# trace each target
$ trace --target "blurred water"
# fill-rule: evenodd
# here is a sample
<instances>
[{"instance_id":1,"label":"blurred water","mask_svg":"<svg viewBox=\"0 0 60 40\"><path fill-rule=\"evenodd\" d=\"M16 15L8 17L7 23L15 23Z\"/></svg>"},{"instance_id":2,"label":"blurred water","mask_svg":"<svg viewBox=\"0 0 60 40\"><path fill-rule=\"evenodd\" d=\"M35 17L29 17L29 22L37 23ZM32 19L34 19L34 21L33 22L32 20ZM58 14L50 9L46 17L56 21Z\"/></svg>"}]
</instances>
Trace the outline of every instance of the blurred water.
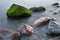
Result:
<instances>
[{"instance_id":1,"label":"blurred water","mask_svg":"<svg viewBox=\"0 0 60 40\"><path fill-rule=\"evenodd\" d=\"M55 2L60 2L59 0L0 0L0 29L6 29L7 28L13 31L18 31L16 30L20 27L21 23L26 23L30 25L32 25L32 23L40 17L44 17L42 16L46 17L45 16L53 17L57 18L57 21L60 22L60 13L56 14L58 15L53 15L53 12L57 11L59 11L60 8L58 8L52 7L51 3L52 4ZM30 18L26 18L17 20L8 20L6 14L7 10L13 3L21 5L26 7L29 8L37 6L39 6L44 5L42 6L46 7L47 10L45 12L39 13L32 13L32 16ZM35 31L36 29L36 33L29 37L24 37L20 40L48 40L48 38L47 38L45 33L47 25L46 27L38 28L40 29L36 28ZM9 39L6 39L6 36L4 40L7 40ZM50 12L51 10L52 12ZM43 31L43 29L44 29L44 30ZM39 31L38 32L38 30L39 30ZM43 34L44 34L44 35L43 36Z\"/></svg>"}]
</instances>

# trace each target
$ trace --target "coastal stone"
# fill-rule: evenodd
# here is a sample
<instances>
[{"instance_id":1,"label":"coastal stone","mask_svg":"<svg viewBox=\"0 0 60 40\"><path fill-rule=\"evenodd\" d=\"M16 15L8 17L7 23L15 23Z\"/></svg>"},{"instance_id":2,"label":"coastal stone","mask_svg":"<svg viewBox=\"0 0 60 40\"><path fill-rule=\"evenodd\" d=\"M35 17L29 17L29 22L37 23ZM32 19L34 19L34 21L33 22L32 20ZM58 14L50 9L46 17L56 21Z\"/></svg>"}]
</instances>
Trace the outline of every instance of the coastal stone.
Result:
<instances>
[{"instance_id":1,"label":"coastal stone","mask_svg":"<svg viewBox=\"0 0 60 40\"><path fill-rule=\"evenodd\" d=\"M20 40L21 34L18 32L12 32L11 35L11 40Z\"/></svg>"},{"instance_id":2,"label":"coastal stone","mask_svg":"<svg viewBox=\"0 0 60 40\"><path fill-rule=\"evenodd\" d=\"M59 5L59 3L54 3L51 5L55 6Z\"/></svg>"},{"instance_id":3,"label":"coastal stone","mask_svg":"<svg viewBox=\"0 0 60 40\"><path fill-rule=\"evenodd\" d=\"M32 24L35 26L41 26L45 25L49 23L50 19L49 17L42 17L38 19Z\"/></svg>"},{"instance_id":4,"label":"coastal stone","mask_svg":"<svg viewBox=\"0 0 60 40\"><path fill-rule=\"evenodd\" d=\"M41 12L46 10L46 8L42 6L38 7L33 7L29 9L33 12Z\"/></svg>"},{"instance_id":5,"label":"coastal stone","mask_svg":"<svg viewBox=\"0 0 60 40\"><path fill-rule=\"evenodd\" d=\"M18 29L18 33L19 32L22 34L27 35L31 35L33 33L33 29L30 25L24 24Z\"/></svg>"},{"instance_id":6,"label":"coastal stone","mask_svg":"<svg viewBox=\"0 0 60 40\"><path fill-rule=\"evenodd\" d=\"M53 14L55 15L59 13L55 12Z\"/></svg>"},{"instance_id":7,"label":"coastal stone","mask_svg":"<svg viewBox=\"0 0 60 40\"><path fill-rule=\"evenodd\" d=\"M31 14L30 10L23 6L18 5L16 4L12 4L10 8L8 9L6 14L8 18L23 18L31 16Z\"/></svg>"},{"instance_id":8,"label":"coastal stone","mask_svg":"<svg viewBox=\"0 0 60 40\"><path fill-rule=\"evenodd\" d=\"M47 34L51 37L55 37L60 36L60 24L56 22L50 22L48 29L48 30Z\"/></svg>"}]
</instances>

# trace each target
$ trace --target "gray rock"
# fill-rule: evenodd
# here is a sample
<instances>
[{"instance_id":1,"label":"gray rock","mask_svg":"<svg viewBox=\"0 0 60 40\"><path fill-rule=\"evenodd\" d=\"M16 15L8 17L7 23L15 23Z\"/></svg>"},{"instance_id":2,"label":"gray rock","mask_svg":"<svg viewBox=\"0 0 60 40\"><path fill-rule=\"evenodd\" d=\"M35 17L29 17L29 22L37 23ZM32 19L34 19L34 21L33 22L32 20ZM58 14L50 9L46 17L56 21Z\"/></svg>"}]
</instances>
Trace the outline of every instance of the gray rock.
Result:
<instances>
[{"instance_id":1,"label":"gray rock","mask_svg":"<svg viewBox=\"0 0 60 40\"><path fill-rule=\"evenodd\" d=\"M50 22L48 29L48 30L47 34L52 37L60 36L60 24L56 22Z\"/></svg>"}]
</instances>

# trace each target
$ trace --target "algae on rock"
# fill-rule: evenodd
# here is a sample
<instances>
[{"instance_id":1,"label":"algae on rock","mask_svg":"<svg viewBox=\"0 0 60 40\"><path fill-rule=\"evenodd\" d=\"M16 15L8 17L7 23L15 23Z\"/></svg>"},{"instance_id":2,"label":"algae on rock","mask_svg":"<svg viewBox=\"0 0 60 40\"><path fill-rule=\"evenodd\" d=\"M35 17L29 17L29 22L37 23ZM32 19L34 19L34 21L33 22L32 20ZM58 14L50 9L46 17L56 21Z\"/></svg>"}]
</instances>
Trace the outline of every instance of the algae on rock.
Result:
<instances>
[{"instance_id":1,"label":"algae on rock","mask_svg":"<svg viewBox=\"0 0 60 40\"><path fill-rule=\"evenodd\" d=\"M12 5L8 10L6 14L9 18L22 18L31 16L31 14L30 10L22 6L16 4L12 4Z\"/></svg>"}]
</instances>

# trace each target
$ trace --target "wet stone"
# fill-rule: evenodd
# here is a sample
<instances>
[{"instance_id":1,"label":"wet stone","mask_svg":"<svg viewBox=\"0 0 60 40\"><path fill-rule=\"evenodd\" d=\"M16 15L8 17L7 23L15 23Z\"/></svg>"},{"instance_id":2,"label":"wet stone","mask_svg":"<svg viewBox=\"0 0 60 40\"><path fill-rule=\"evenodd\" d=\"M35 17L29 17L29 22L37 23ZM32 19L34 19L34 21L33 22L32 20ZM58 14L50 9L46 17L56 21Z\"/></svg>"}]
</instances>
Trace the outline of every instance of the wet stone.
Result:
<instances>
[{"instance_id":1,"label":"wet stone","mask_svg":"<svg viewBox=\"0 0 60 40\"><path fill-rule=\"evenodd\" d=\"M55 15L59 13L55 12L53 14Z\"/></svg>"},{"instance_id":2,"label":"wet stone","mask_svg":"<svg viewBox=\"0 0 60 40\"><path fill-rule=\"evenodd\" d=\"M14 32L12 33L11 34L11 40L20 40L20 36L21 36L19 32Z\"/></svg>"},{"instance_id":3,"label":"wet stone","mask_svg":"<svg viewBox=\"0 0 60 40\"><path fill-rule=\"evenodd\" d=\"M60 24L57 22L50 22L48 29L47 35L51 37L55 37L60 36Z\"/></svg>"},{"instance_id":4,"label":"wet stone","mask_svg":"<svg viewBox=\"0 0 60 40\"><path fill-rule=\"evenodd\" d=\"M18 33L19 32L23 35L31 35L33 33L33 29L30 25L24 24L18 29Z\"/></svg>"},{"instance_id":5,"label":"wet stone","mask_svg":"<svg viewBox=\"0 0 60 40\"><path fill-rule=\"evenodd\" d=\"M59 5L59 3L54 3L51 5L55 6Z\"/></svg>"},{"instance_id":6,"label":"wet stone","mask_svg":"<svg viewBox=\"0 0 60 40\"><path fill-rule=\"evenodd\" d=\"M46 10L46 8L42 6L38 7L33 7L29 9L33 12L42 12Z\"/></svg>"},{"instance_id":7,"label":"wet stone","mask_svg":"<svg viewBox=\"0 0 60 40\"><path fill-rule=\"evenodd\" d=\"M43 26L49 23L50 19L49 17L42 17L38 19L32 24L35 26ZM51 18L51 20L52 20L52 19Z\"/></svg>"}]
</instances>

